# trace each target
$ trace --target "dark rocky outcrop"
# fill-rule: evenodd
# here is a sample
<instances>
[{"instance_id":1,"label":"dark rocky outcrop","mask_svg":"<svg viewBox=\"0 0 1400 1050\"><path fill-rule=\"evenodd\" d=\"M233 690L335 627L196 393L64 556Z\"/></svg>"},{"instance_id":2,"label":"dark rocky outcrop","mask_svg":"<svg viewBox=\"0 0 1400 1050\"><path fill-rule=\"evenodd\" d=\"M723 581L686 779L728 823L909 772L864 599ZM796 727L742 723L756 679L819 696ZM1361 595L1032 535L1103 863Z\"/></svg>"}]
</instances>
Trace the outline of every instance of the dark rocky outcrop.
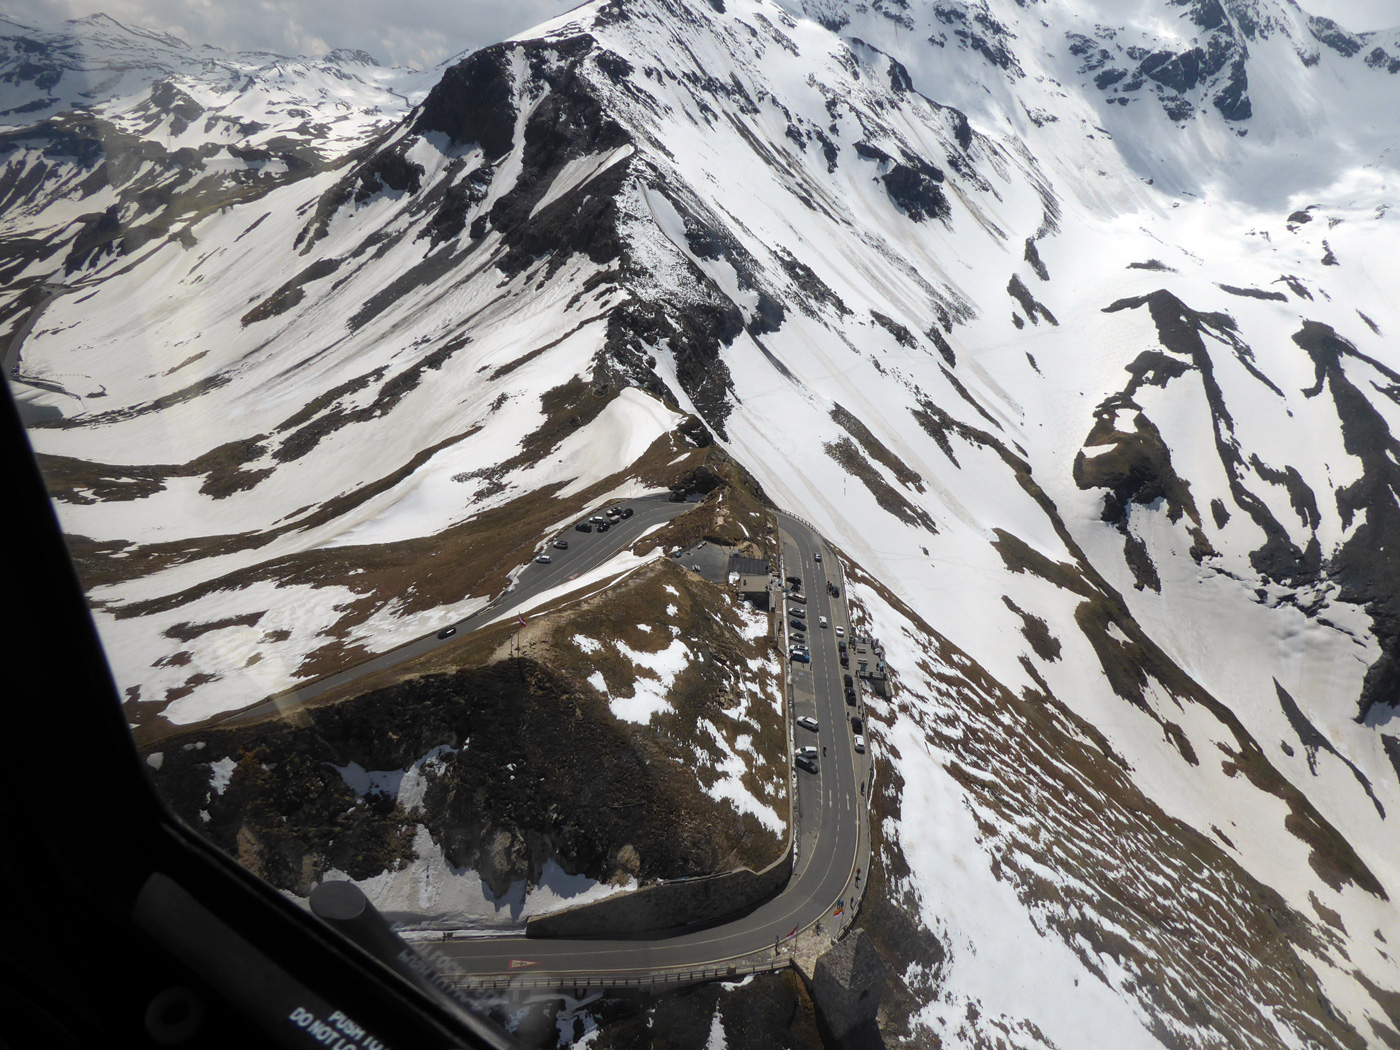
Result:
<instances>
[{"instance_id":1,"label":"dark rocky outcrop","mask_svg":"<svg viewBox=\"0 0 1400 1050\"><path fill-rule=\"evenodd\" d=\"M888 978L886 965L864 929L855 929L829 952L819 958L814 969L812 988L819 1015L828 1029L842 1045L864 1045L875 1030L875 1022Z\"/></svg>"},{"instance_id":2,"label":"dark rocky outcrop","mask_svg":"<svg viewBox=\"0 0 1400 1050\"><path fill-rule=\"evenodd\" d=\"M463 61L449 68L424 100L413 130L421 134L439 132L458 144L478 143L488 161L495 161L511 150L517 114L510 58L511 45L502 43L475 51Z\"/></svg>"}]
</instances>

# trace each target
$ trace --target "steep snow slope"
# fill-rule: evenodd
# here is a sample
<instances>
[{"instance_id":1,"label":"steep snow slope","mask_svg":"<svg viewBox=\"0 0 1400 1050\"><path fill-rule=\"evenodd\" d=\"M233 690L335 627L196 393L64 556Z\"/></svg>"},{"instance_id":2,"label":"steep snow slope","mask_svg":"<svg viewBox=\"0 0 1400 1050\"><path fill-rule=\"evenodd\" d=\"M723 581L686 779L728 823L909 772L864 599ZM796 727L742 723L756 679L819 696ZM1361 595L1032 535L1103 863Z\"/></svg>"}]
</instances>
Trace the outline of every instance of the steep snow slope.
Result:
<instances>
[{"instance_id":1,"label":"steep snow slope","mask_svg":"<svg viewBox=\"0 0 1400 1050\"><path fill-rule=\"evenodd\" d=\"M401 121L334 162L196 215L137 258L81 251L48 202L10 228L45 245L17 251L27 278L81 281L86 293L51 299L21 351L34 409L54 413L34 430L136 719L198 719L467 609L490 593L478 578L433 582L428 558L511 527L525 551L593 499L667 481L666 466L707 432L754 474L774 501L812 520L851 559L869 628L885 642L897 691L876 713L881 868L865 908L905 996L886 1029L956 1045L1364 1045L1400 1039L1395 1009L1400 790L1400 609L1395 266L1396 34L1354 37L1280 1L1147 3L1131 24L1108 26L1090 4L672 2L595 3L454 66ZM55 166L76 187L96 158Z\"/></svg>"}]
</instances>

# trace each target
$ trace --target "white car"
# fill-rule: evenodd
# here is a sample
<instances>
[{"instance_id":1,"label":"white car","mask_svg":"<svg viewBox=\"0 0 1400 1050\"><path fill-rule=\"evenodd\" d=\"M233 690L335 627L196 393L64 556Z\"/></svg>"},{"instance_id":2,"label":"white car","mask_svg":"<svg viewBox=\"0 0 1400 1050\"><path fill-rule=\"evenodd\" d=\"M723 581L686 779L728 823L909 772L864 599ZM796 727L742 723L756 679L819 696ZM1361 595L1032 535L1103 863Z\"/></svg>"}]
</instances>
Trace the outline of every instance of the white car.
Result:
<instances>
[{"instance_id":1,"label":"white car","mask_svg":"<svg viewBox=\"0 0 1400 1050\"><path fill-rule=\"evenodd\" d=\"M803 728L814 732L818 730L819 724L817 720L813 717L804 715L796 718L796 723Z\"/></svg>"},{"instance_id":2,"label":"white car","mask_svg":"<svg viewBox=\"0 0 1400 1050\"><path fill-rule=\"evenodd\" d=\"M542 564L550 564L552 561L552 557L546 554L541 554L535 558L535 562Z\"/></svg>"},{"instance_id":3,"label":"white car","mask_svg":"<svg viewBox=\"0 0 1400 1050\"><path fill-rule=\"evenodd\" d=\"M842 638L846 637L846 628L842 627L838 625L836 629L836 638Z\"/></svg>"},{"instance_id":4,"label":"white car","mask_svg":"<svg viewBox=\"0 0 1400 1050\"><path fill-rule=\"evenodd\" d=\"M816 758L818 753L817 747L813 746L806 746L795 749L795 756L799 758Z\"/></svg>"},{"instance_id":5,"label":"white car","mask_svg":"<svg viewBox=\"0 0 1400 1050\"><path fill-rule=\"evenodd\" d=\"M822 556L820 552L816 552L814 555L814 560L819 563L822 561Z\"/></svg>"},{"instance_id":6,"label":"white car","mask_svg":"<svg viewBox=\"0 0 1400 1050\"><path fill-rule=\"evenodd\" d=\"M820 627L824 629L828 627L828 622L826 616L820 616L819 619Z\"/></svg>"},{"instance_id":7,"label":"white car","mask_svg":"<svg viewBox=\"0 0 1400 1050\"><path fill-rule=\"evenodd\" d=\"M866 749L866 745L864 736L860 734L855 734L853 737L853 742L855 753L864 753Z\"/></svg>"}]
</instances>

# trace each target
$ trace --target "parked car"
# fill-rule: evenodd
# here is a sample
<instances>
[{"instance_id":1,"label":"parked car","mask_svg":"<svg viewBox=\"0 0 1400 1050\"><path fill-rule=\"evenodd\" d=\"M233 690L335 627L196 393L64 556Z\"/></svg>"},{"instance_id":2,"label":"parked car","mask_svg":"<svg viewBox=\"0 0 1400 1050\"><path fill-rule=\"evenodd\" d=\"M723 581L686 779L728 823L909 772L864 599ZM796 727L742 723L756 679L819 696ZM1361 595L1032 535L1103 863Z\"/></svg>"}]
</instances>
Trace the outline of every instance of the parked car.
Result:
<instances>
[{"instance_id":1,"label":"parked car","mask_svg":"<svg viewBox=\"0 0 1400 1050\"><path fill-rule=\"evenodd\" d=\"M795 749L795 757L804 757L813 758L817 757L818 751L818 747L809 745Z\"/></svg>"},{"instance_id":2,"label":"parked car","mask_svg":"<svg viewBox=\"0 0 1400 1050\"><path fill-rule=\"evenodd\" d=\"M857 701L857 697L855 691L848 687L845 691L845 701L848 706L856 707Z\"/></svg>"},{"instance_id":3,"label":"parked car","mask_svg":"<svg viewBox=\"0 0 1400 1050\"><path fill-rule=\"evenodd\" d=\"M608 531L610 524L605 520L596 524L597 532L602 533Z\"/></svg>"},{"instance_id":4,"label":"parked car","mask_svg":"<svg viewBox=\"0 0 1400 1050\"><path fill-rule=\"evenodd\" d=\"M800 608L789 606L788 609L788 614L793 617L801 618L806 615L806 611Z\"/></svg>"},{"instance_id":5,"label":"parked car","mask_svg":"<svg viewBox=\"0 0 1400 1050\"><path fill-rule=\"evenodd\" d=\"M799 757L795 760L797 765L809 773L816 774L818 771L818 764L816 758L812 757Z\"/></svg>"},{"instance_id":6,"label":"parked car","mask_svg":"<svg viewBox=\"0 0 1400 1050\"><path fill-rule=\"evenodd\" d=\"M800 577L792 575L788 575L785 579L787 583L794 587L799 588L802 586L802 581Z\"/></svg>"},{"instance_id":7,"label":"parked car","mask_svg":"<svg viewBox=\"0 0 1400 1050\"><path fill-rule=\"evenodd\" d=\"M853 734L859 734L863 733L863 721L858 717L851 717L851 723Z\"/></svg>"},{"instance_id":8,"label":"parked car","mask_svg":"<svg viewBox=\"0 0 1400 1050\"><path fill-rule=\"evenodd\" d=\"M624 519L630 518L634 512L632 508L628 507L622 507L620 510L620 516Z\"/></svg>"},{"instance_id":9,"label":"parked car","mask_svg":"<svg viewBox=\"0 0 1400 1050\"><path fill-rule=\"evenodd\" d=\"M819 727L818 721L814 717L804 715L796 718L796 723L803 728L813 732L818 731Z\"/></svg>"},{"instance_id":10,"label":"parked car","mask_svg":"<svg viewBox=\"0 0 1400 1050\"><path fill-rule=\"evenodd\" d=\"M866 749L865 739L863 735L857 733L853 738L853 745L856 753L864 753Z\"/></svg>"},{"instance_id":11,"label":"parked car","mask_svg":"<svg viewBox=\"0 0 1400 1050\"><path fill-rule=\"evenodd\" d=\"M553 542L553 548L561 550L568 550L568 541L560 539Z\"/></svg>"},{"instance_id":12,"label":"parked car","mask_svg":"<svg viewBox=\"0 0 1400 1050\"><path fill-rule=\"evenodd\" d=\"M811 663L810 655L806 650L794 648L790 653L790 660L796 662Z\"/></svg>"},{"instance_id":13,"label":"parked car","mask_svg":"<svg viewBox=\"0 0 1400 1050\"><path fill-rule=\"evenodd\" d=\"M541 554L534 559L536 563L545 564L550 564L552 560L551 556L547 554Z\"/></svg>"},{"instance_id":14,"label":"parked car","mask_svg":"<svg viewBox=\"0 0 1400 1050\"><path fill-rule=\"evenodd\" d=\"M788 596L789 601L805 604L807 599L799 593L790 593Z\"/></svg>"},{"instance_id":15,"label":"parked car","mask_svg":"<svg viewBox=\"0 0 1400 1050\"><path fill-rule=\"evenodd\" d=\"M445 639L455 635L456 631L455 626L450 626L440 630L437 634L438 639Z\"/></svg>"},{"instance_id":16,"label":"parked car","mask_svg":"<svg viewBox=\"0 0 1400 1050\"><path fill-rule=\"evenodd\" d=\"M594 524L608 524L608 519L602 515L593 515L588 520Z\"/></svg>"},{"instance_id":17,"label":"parked car","mask_svg":"<svg viewBox=\"0 0 1400 1050\"><path fill-rule=\"evenodd\" d=\"M593 530L592 524L586 521L580 522L575 525L575 531L586 533L591 533Z\"/></svg>"},{"instance_id":18,"label":"parked car","mask_svg":"<svg viewBox=\"0 0 1400 1050\"><path fill-rule=\"evenodd\" d=\"M849 690L853 688L854 684L853 677L849 674L845 674L843 677L844 681L843 682L845 688Z\"/></svg>"},{"instance_id":19,"label":"parked car","mask_svg":"<svg viewBox=\"0 0 1400 1050\"><path fill-rule=\"evenodd\" d=\"M797 619L790 619L789 625L794 630L806 632L807 626L804 621Z\"/></svg>"},{"instance_id":20,"label":"parked car","mask_svg":"<svg viewBox=\"0 0 1400 1050\"><path fill-rule=\"evenodd\" d=\"M843 626L837 625L835 628L835 633L838 638L843 638L845 634Z\"/></svg>"}]
</instances>

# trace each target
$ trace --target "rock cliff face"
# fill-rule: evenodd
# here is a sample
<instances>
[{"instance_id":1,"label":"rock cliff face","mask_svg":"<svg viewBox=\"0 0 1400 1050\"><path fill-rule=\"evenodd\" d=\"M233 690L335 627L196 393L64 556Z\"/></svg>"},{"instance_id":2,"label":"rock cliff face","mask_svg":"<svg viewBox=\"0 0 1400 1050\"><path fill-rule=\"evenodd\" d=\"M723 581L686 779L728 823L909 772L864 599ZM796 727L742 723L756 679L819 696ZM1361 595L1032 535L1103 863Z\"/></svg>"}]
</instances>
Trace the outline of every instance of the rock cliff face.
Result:
<instances>
[{"instance_id":1,"label":"rock cliff face","mask_svg":"<svg viewBox=\"0 0 1400 1050\"><path fill-rule=\"evenodd\" d=\"M879 817L867 935L888 968L880 1037L951 1046L1356 1046L1397 1042L1400 741L1397 705L1400 366L1394 282L1400 33L1354 34L1285 0L1153 1L1130 24L1087 5L951 0L925 5L817 0L598 1L420 80L340 56L317 62L194 61L175 44L81 22L56 34L8 33L0 137L0 321L19 347L20 394L135 725L158 736L432 629L480 606L566 521L605 500L672 485L703 491L702 449L722 450L770 500L811 520L847 557L859 624L884 642L894 691L869 703ZM534 850L492 826L454 852L505 872ZM368 820L345 859L399 856L395 828ZM313 87L334 76L357 100L342 112ZM754 510L715 496L717 529Z\"/></svg>"}]
</instances>

